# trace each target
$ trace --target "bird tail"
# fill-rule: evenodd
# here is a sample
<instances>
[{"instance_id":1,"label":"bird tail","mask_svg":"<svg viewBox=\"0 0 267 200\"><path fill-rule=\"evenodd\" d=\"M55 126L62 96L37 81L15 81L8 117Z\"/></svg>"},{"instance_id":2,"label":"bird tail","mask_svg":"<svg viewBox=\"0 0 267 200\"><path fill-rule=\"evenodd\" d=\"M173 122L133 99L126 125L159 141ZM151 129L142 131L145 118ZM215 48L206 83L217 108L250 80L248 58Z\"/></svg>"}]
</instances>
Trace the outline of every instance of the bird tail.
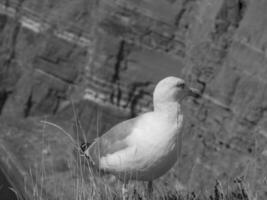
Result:
<instances>
[{"instance_id":1,"label":"bird tail","mask_svg":"<svg viewBox=\"0 0 267 200\"><path fill-rule=\"evenodd\" d=\"M81 153L83 153L94 143L90 142L84 142L86 143L82 143L80 146Z\"/></svg>"},{"instance_id":2,"label":"bird tail","mask_svg":"<svg viewBox=\"0 0 267 200\"><path fill-rule=\"evenodd\" d=\"M93 175L102 176L104 175L104 171L99 168L98 163L95 163L94 159L90 156L91 155L85 152L90 148L93 143L94 145L94 142L85 142L80 145L81 156L84 156L85 158L85 164Z\"/></svg>"}]
</instances>

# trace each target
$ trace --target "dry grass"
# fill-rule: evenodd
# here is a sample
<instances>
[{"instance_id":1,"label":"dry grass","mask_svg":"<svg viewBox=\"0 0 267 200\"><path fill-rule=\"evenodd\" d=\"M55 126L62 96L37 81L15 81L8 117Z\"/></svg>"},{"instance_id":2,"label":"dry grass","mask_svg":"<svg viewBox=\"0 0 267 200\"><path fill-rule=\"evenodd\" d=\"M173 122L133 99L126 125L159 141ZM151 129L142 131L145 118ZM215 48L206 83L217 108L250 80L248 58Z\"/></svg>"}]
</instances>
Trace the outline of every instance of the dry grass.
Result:
<instances>
[{"instance_id":1,"label":"dry grass","mask_svg":"<svg viewBox=\"0 0 267 200\"><path fill-rule=\"evenodd\" d=\"M122 199L122 195L121 190L122 183L114 177L110 175L105 176L98 174L98 172L90 167L90 165L85 157L81 156L80 152L76 150L79 149L79 146L69 133L68 133L61 127L55 124L48 122L43 122L45 125L54 126L59 129L68 137L69 137L75 147L76 151L75 155L76 161L75 166L71 176L76 177L74 181L70 184L58 183L59 185L55 187L55 190L73 190L74 198L76 200L94 200L111 199L115 200L118 199ZM224 190L218 180L214 187L213 193L208 195L198 194L194 192L177 191L166 187L158 181L155 185L153 193L153 199L168 200L203 200L207 199L210 200L248 200L252 199L252 196L246 187L244 181L240 178L235 180L235 187L230 189ZM148 200L148 195L146 191L146 186L144 183L136 182L132 182L129 186L129 199L138 200ZM37 186L34 190L34 200L42 200L42 191L39 191ZM40 180L44 180L45 173L43 170L41 174ZM56 199L65 199L59 197ZM40 189L45 185L41 185Z\"/></svg>"},{"instance_id":2,"label":"dry grass","mask_svg":"<svg viewBox=\"0 0 267 200\"><path fill-rule=\"evenodd\" d=\"M122 183L112 176L108 175L103 176L99 174L91 168L86 158L82 156L78 150L79 148L74 136L69 134L60 126L53 124L44 122L40 131L41 135L37 135L38 131L34 131L35 144L38 141L36 151L40 149L40 152L34 152L37 156L32 155L27 159L31 159L30 164L34 161L38 162L38 166L29 170L30 178L27 182L31 182L30 187L25 187L25 190L32 192L32 198L26 198L30 200L83 200L122 199L122 194L121 189ZM255 196L253 196L249 188L244 180L240 178L235 180L234 187L231 182L227 188L221 186L221 182L214 183L214 188L206 188L211 192L203 194L198 191L191 192L189 187L187 191L178 191L171 184L173 179L175 179L175 171L172 170L164 179L155 180L154 184L153 199L180 200L256 200ZM136 182L132 181L129 186L129 199L148 200L148 195L146 189L146 185L142 182ZM59 170L46 164L59 160L66 159L69 163L67 169ZM46 146L53 148L53 144L56 149L55 151L51 151L52 155L46 157ZM26 134L32 129L24 124L18 126L19 131L25 126L27 127ZM13 189L13 192L19 193L22 191ZM63 132L69 136L63 137ZM68 146L68 150L64 149ZM65 154L62 154L62 149Z\"/></svg>"}]
</instances>

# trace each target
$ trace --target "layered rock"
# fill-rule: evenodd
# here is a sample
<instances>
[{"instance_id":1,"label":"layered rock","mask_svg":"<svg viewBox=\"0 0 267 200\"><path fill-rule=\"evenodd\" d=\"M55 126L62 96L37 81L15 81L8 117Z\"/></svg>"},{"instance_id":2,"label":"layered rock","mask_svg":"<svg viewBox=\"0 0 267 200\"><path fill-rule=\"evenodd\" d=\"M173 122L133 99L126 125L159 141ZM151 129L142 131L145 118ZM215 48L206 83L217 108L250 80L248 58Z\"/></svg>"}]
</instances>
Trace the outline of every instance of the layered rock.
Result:
<instances>
[{"instance_id":1,"label":"layered rock","mask_svg":"<svg viewBox=\"0 0 267 200\"><path fill-rule=\"evenodd\" d=\"M118 120L152 109L151 94L154 84L163 77L173 75L186 79L190 85L202 91L203 95L202 99L185 102L186 114L188 121L185 129L182 160L176 167L179 180L190 189L199 188L205 190L207 185L213 185L216 179L226 180L239 176L243 176L250 181L251 187L263 195L265 190L264 179L267 175L265 168L267 159L266 82L266 59L265 12L267 3L262 0L253 2L248 0L175 0L125 1L121 0L83 1L48 1L44 3L28 0L23 1L2 1L0 20L1 62L0 108L2 116L28 116L45 114L71 117L72 107L70 101L78 102L84 98L90 100L84 105L79 107L78 113L85 131L90 139L98 131L89 125L90 118L93 125L97 115L92 114L96 111L93 101L102 106L104 115L111 116L109 109L119 110L118 115L114 116L115 120L110 123L110 117L101 120L103 132Z\"/></svg>"}]
</instances>

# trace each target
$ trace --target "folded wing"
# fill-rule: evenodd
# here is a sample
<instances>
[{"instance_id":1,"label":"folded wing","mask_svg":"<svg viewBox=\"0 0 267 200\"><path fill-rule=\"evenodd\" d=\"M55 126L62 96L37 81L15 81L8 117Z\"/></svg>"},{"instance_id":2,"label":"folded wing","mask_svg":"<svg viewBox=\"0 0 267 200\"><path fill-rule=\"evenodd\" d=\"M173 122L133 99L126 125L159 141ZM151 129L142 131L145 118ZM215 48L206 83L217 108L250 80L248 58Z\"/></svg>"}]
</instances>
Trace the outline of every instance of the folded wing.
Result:
<instances>
[{"instance_id":1,"label":"folded wing","mask_svg":"<svg viewBox=\"0 0 267 200\"><path fill-rule=\"evenodd\" d=\"M100 162L101 158L103 158L109 155L115 154L115 153L123 150L129 148L129 144L128 144L126 139L132 132L136 123L138 118L134 118L122 122L118 124L112 128L100 137L96 139L88 149L86 154L90 157L94 165L99 168L100 166Z\"/></svg>"}]
</instances>

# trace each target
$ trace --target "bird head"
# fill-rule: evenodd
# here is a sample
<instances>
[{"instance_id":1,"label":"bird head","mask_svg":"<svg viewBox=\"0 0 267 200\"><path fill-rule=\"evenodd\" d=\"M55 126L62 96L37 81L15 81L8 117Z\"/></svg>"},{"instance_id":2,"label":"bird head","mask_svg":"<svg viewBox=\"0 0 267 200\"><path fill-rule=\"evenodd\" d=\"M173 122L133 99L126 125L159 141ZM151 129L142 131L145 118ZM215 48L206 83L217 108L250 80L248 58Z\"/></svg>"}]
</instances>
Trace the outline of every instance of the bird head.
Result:
<instances>
[{"instance_id":1,"label":"bird head","mask_svg":"<svg viewBox=\"0 0 267 200\"><path fill-rule=\"evenodd\" d=\"M175 102L179 102L179 103L188 96L190 96L199 97L200 95L198 91L194 89L189 88L186 84L184 80L181 79L176 77L171 76L165 78L160 81L159 81L154 90L153 95L154 106L156 106L160 104L163 104Z\"/></svg>"}]
</instances>

